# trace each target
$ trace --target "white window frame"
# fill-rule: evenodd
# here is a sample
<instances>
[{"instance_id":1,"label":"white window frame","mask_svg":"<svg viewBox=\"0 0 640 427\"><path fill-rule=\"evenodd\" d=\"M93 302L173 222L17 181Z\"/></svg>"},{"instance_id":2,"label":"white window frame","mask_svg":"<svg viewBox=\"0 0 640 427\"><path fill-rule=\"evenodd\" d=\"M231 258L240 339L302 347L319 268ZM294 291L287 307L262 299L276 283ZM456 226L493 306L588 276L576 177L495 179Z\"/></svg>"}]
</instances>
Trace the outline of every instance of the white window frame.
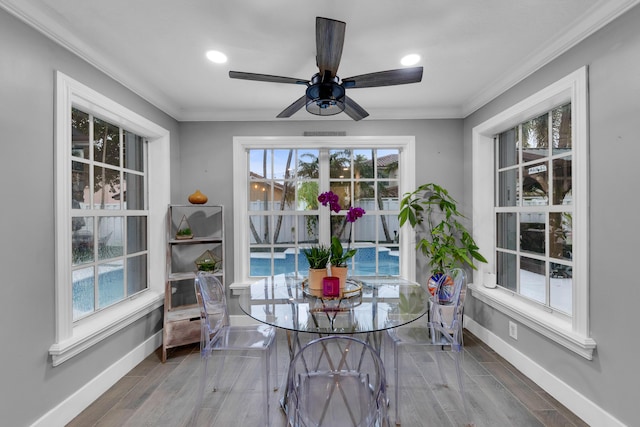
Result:
<instances>
[{"instance_id":1,"label":"white window frame","mask_svg":"<svg viewBox=\"0 0 640 427\"><path fill-rule=\"evenodd\" d=\"M55 341L49 350L55 367L162 306L164 299L165 248L166 243L165 222L166 210L170 200L170 132L61 72L56 71L55 128L54 140L55 146L55 261L56 268L55 281ZM70 160L71 146L71 113L72 107L91 113L148 139L147 177L148 181L148 268L149 274L148 289L130 298L75 322L72 315L71 226L71 164Z\"/></svg>"},{"instance_id":2,"label":"white window frame","mask_svg":"<svg viewBox=\"0 0 640 427\"><path fill-rule=\"evenodd\" d=\"M246 208L248 199L249 175L247 168L247 153L249 149L259 149L320 148L335 149L354 148L399 149L399 178L400 182L399 196L413 189L415 185L415 136L302 136L298 137L233 137L234 187L234 283L230 285L231 289L243 288L256 279L249 276L249 264L246 256L249 252L249 214ZM415 238L408 227L401 227L400 232L400 276L415 281Z\"/></svg>"},{"instance_id":3,"label":"white window frame","mask_svg":"<svg viewBox=\"0 0 640 427\"><path fill-rule=\"evenodd\" d=\"M473 236L489 262L474 273L474 284L470 286L474 297L552 340L590 360L597 343L589 336L588 226L588 113L587 69L586 65L472 129ZM573 219L573 267L572 318L566 318L559 316L503 287L487 288L481 285L483 271L495 272L495 214L494 203L495 181L495 156L494 151L496 135L544 112L571 101L573 154L573 190L575 215Z\"/></svg>"}]
</instances>

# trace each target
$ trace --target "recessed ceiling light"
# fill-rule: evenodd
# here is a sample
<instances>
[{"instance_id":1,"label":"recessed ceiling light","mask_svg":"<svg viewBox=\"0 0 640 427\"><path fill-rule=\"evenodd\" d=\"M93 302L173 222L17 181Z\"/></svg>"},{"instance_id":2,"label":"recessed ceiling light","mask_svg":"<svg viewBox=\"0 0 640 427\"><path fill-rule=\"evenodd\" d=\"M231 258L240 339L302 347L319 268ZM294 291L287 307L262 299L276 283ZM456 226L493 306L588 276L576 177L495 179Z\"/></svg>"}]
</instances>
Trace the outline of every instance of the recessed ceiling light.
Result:
<instances>
[{"instance_id":1,"label":"recessed ceiling light","mask_svg":"<svg viewBox=\"0 0 640 427\"><path fill-rule=\"evenodd\" d=\"M227 59L226 55L221 52L213 50L211 50L206 53L206 57L211 61L215 63L220 64L224 63L228 60Z\"/></svg>"},{"instance_id":2,"label":"recessed ceiling light","mask_svg":"<svg viewBox=\"0 0 640 427\"><path fill-rule=\"evenodd\" d=\"M416 54L411 54L407 55L401 59L401 64L405 66L408 66L417 64L420 60L420 56Z\"/></svg>"}]
</instances>

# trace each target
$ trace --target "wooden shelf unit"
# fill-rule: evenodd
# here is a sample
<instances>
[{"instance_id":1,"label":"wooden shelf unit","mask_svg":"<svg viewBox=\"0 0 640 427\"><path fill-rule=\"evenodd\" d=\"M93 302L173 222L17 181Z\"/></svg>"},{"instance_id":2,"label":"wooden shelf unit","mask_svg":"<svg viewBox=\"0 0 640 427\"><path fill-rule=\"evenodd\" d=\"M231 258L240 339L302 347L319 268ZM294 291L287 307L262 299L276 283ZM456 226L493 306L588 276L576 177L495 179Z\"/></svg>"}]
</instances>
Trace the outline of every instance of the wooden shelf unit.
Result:
<instances>
[{"instance_id":1,"label":"wooden shelf unit","mask_svg":"<svg viewBox=\"0 0 640 427\"><path fill-rule=\"evenodd\" d=\"M221 268L213 273L225 286L224 262L225 258L224 245L224 207L219 205L169 205L167 216L166 279L163 330L162 362L166 362L168 349L184 345L200 342L200 314L195 295L194 282L197 268L194 262L201 254L208 250L221 262ZM193 239L177 239L176 234L180 225L185 217L193 234Z\"/></svg>"}]
</instances>

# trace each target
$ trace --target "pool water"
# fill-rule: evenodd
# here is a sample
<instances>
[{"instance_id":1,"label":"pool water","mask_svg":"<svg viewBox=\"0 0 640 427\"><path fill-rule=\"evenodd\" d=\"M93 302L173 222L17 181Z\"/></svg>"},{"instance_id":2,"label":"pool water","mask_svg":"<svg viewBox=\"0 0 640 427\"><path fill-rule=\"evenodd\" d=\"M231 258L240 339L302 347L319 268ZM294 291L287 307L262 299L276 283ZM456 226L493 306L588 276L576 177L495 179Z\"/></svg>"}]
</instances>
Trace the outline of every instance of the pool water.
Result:
<instances>
[{"instance_id":1,"label":"pool water","mask_svg":"<svg viewBox=\"0 0 640 427\"><path fill-rule=\"evenodd\" d=\"M349 273L351 275L365 276L378 275L399 275L399 260L398 251L383 247L379 248L378 255L378 270L376 271L376 247L359 248L354 257L348 261ZM303 253L297 253L292 249L279 254L275 254L274 261L274 269L273 274L281 274L295 271L295 261L296 255L298 260L298 267L299 271L302 275L306 275L309 265ZM250 266L250 276L255 277L271 276L271 258L269 253L263 255L254 253L251 257Z\"/></svg>"}]
</instances>

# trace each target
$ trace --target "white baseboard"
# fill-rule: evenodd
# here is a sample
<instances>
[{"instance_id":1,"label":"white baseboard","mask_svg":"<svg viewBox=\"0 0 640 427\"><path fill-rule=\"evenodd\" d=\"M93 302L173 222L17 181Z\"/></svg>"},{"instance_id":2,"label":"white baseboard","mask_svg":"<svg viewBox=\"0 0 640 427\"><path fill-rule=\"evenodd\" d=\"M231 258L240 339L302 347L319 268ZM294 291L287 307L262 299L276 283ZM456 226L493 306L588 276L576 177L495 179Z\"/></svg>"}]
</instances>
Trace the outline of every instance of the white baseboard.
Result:
<instances>
[{"instance_id":1,"label":"white baseboard","mask_svg":"<svg viewBox=\"0 0 640 427\"><path fill-rule=\"evenodd\" d=\"M516 349L496 335L476 322L465 313L464 324L466 328L500 355L552 396L584 421L590 425L595 426L626 427L623 423L610 414L566 383L545 369L530 358Z\"/></svg>"},{"instance_id":2,"label":"white baseboard","mask_svg":"<svg viewBox=\"0 0 640 427\"><path fill-rule=\"evenodd\" d=\"M119 360L113 364L71 395L32 424L32 427L41 427L64 426L79 414L145 358L156 350L162 343L162 330L149 338Z\"/></svg>"}]
</instances>

